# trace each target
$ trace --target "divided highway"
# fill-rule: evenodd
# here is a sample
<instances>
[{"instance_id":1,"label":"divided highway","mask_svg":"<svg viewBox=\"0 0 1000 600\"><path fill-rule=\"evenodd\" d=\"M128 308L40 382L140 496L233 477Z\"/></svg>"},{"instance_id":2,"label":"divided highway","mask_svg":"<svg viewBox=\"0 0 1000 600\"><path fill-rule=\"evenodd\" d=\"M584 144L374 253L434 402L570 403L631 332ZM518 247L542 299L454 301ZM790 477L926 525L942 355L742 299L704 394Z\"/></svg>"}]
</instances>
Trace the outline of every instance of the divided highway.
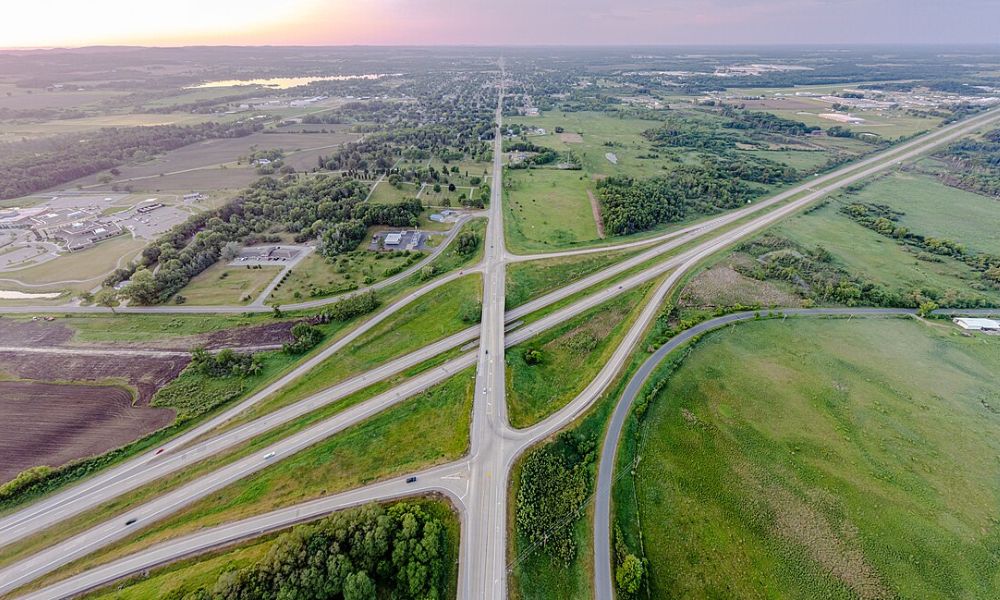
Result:
<instances>
[{"instance_id":1,"label":"divided highway","mask_svg":"<svg viewBox=\"0 0 1000 600\"><path fill-rule=\"evenodd\" d=\"M134 532L123 525L131 515L147 524L179 508L192 493L200 496L268 465L265 453L275 451L274 461L365 418L467 366L477 365L470 457L426 472L419 475L418 485L408 487L394 480L263 515L252 525L240 522L161 544L124 559L69 578L32 596L42 598L64 597L142 569L217 545L294 523L355 502L399 497L404 494L435 490L453 499L463 519L459 589L461 598L504 598L506 594L507 487L511 466L524 451L571 422L590 407L620 372L677 281L705 258L758 231L828 193L954 139L997 118L995 111L951 125L732 213L650 239L597 250L665 243L611 268L552 293L512 311L504 311L505 263L519 260L507 252L503 240L501 124L502 84L497 114L492 195L486 239L482 327L471 328L404 358L411 361L440 354L442 346L480 338L479 351L468 353L273 446L194 481L183 496L175 491L0 571L0 593L10 591L63 564ZM602 371L578 397L544 421L528 429L515 430L507 423L503 350L630 288L669 273ZM129 480L162 463L146 454L125 464L130 468L110 471L0 521L0 540L20 531L37 531L61 521L81 499L93 506L130 488ZM505 323L578 292L586 291L604 279L690 242L694 245L677 255L506 335ZM200 447L181 448L255 403L249 400L212 420L212 426L171 442L164 464ZM275 417L270 414L224 434L254 437L282 418L329 402L329 394ZM289 374L291 381L322 360L319 355ZM281 387L272 386L251 398L258 402ZM389 375L366 373L367 385ZM340 341L320 355L325 358L343 346ZM721 233L698 244L694 241L718 229ZM399 308L395 305L378 314L381 318ZM614 446L608 459L613 467Z\"/></svg>"}]
</instances>

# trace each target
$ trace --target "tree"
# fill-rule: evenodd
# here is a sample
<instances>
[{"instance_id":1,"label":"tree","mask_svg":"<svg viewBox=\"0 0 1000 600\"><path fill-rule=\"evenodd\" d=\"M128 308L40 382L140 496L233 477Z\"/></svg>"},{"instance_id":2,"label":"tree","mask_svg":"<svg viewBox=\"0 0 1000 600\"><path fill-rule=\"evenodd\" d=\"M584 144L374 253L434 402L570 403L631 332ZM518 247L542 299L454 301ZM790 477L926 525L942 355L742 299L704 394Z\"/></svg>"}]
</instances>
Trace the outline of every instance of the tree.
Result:
<instances>
[{"instance_id":1,"label":"tree","mask_svg":"<svg viewBox=\"0 0 1000 600\"><path fill-rule=\"evenodd\" d=\"M531 365L537 365L543 362L543 355L541 351L537 349L529 349L524 352L523 357L526 364Z\"/></svg>"},{"instance_id":2,"label":"tree","mask_svg":"<svg viewBox=\"0 0 1000 600\"><path fill-rule=\"evenodd\" d=\"M436 193L440 193L442 190L442 188L440 184L439 183L435 183L433 187L433 191Z\"/></svg>"},{"instance_id":3,"label":"tree","mask_svg":"<svg viewBox=\"0 0 1000 600\"><path fill-rule=\"evenodd\" d=\"M456 191L456 187L454 183L450 183L449 182L448 187L449 192L454 192Z\"/></svg>"},{"instance_id":4,"label":"tree","mask_svg":"<svg viewBox=\"0 0 1000 600\"><path fill-rule=\"evenodd\" d=\"M917 314L921 317L929 317L933 312L939 308L938 304L932 301L928 300L921 303L918 308Z\"/></svg>"},{"instance_id":5,"label":"tree","mask_svg":"<svg viewBox=\"0 0 1000 600\"><path fill-rule=\"evenodd\" d=\"M122 294L136 304L147 305L156 303L158 299L157 286L152 272L144 268L139 268L132 276L128 285L122 290Z\"/></svg>"},{"instance_id":6,"label":"tree","mask_svg":"<svg viewBox=\"0 0 1000 600\"><path fill-rule=\"evenodd\" d=\"M617 568L615 577L618 588L621 592L629 595L634 594L639 591L644 575L645 568L641 560L632 553L628 554Z\"/></svg>"},{"instance_id":7,"label":"tree","mask_svg":"<svg viewBox=\"0 0 1000 600\"><path fill-rule=\"evenodd\" d=\"M238 257L243 246L237 241L230 241L223 245L220 255L223 261L230 261Z\"/></svg>"},{"instance_id":8,"label":"tree","mask_svg":"<svg viewBox=\"0 0 1000 600\"><path fill-rule=\"evenodd\" d=\"M112 313L115 313L115 307L119 306L120 304L118 297L118 292L112 288L103 288L96 295L95 300L98 305L104 307L111 309Z\"/></svg>"}]
</instances>

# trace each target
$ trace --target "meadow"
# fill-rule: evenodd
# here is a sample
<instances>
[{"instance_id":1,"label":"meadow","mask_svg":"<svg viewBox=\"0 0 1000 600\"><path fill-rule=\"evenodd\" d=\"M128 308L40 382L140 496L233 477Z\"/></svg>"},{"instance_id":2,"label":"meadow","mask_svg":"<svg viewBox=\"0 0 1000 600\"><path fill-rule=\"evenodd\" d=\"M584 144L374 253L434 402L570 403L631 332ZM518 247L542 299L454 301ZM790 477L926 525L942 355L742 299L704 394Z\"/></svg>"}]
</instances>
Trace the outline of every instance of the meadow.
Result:
<instances>
[{"instance_id":1,"label":"meadow","mask_svg":"<svg viewBox=\"0 0 1000 600\"><path fill-rule=\"evenodd\" d=\"M567 248L600 240L587 191L592 189L592 183L585 178L581 171L541 169L512 172L506 176L505 227L508 246L515 252L546 251Z\"/></svg>"},{"instance_id":2,"label":"meadow","mask_svg":"<svg viewBox=\"0 0 1000 600\"><path fill-rule=\"evenodd\" d=\"M981 287L978 275L966 265L955 259L943 256L938 260L920 260L918 255L891 238L883 236L858 224L839 212L842 203L853 201L853 195L827 202L815 209L792 216L769 231L777 235L789 238L808 248L820 246L832 253L835 263L854 276L859 276L901 293L920 292L937 298L960 293L972 297L980 297L993 302L1000 302L1000 291L988 288L974 290L973 285ZM913 194L898 205L907 213L899 222L909 227L912 220L930 219L933 213L941 216L934 226L938 231L956 231L961 228L959 216L964 210L956 208L952 213L934 205L938 200L932 194L920 199L920 194ZM890 197L879 194L870 196L870 200L880 202ZM985 233L976 233L977 238L982 240Z\"/></svg>"},{"instance_id":3,"label":"meadow","mask_svg":"<svg viewBox=\"0 0 1000 600\"><path fill-rule=\"evenodd\" d=\"M804 318L750 322L705 336L651 401L640 424L635 505L629 507L628 494L616 494L616 512L623 527L632 528L636 508L650 574L650 597L986 598L1000 594L996 545L1000 535L995 510L1000 487L1000 465L990 458L1000 455L1000 418L995 407L1000 400L991 373L1000 368L997 339L961 336L950 323L897 318L834 319Z\"/></svg>"},{"instance_id":4,"label":"meadow","mask_svg":"<svg viewBox=\"0 0 1000 600\"><path fill-rule=\"evenodd\" d=\"M255 299L282 269L274 266L264 266L260 268L249 268L245 266L232 266L224 261L219 261L192 279L179 293L189 303L196 305L229 305L248 304Z\"/></svg>"}]
</instances>

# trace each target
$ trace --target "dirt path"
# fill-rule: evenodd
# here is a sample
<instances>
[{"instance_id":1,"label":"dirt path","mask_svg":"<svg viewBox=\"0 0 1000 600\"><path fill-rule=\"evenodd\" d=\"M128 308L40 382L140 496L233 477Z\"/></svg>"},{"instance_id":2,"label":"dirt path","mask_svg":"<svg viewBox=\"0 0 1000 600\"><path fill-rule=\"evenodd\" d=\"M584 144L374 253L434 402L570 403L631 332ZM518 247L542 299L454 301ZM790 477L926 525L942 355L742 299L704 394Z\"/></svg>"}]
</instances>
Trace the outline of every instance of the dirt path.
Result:
<instances>
[{"instance_id":1,"label":"dirt path","mask_svg":"<svg viewBox=\"0 0 1000 600\"><path fill-rule=\"evenodd\" d=\"M588 189L587 193L591 206L593 215L597 228L598 234L600 239L604 239L606 237L604 224L600 210L599 204L592 191Z\"/></svg>"}]
</instances>

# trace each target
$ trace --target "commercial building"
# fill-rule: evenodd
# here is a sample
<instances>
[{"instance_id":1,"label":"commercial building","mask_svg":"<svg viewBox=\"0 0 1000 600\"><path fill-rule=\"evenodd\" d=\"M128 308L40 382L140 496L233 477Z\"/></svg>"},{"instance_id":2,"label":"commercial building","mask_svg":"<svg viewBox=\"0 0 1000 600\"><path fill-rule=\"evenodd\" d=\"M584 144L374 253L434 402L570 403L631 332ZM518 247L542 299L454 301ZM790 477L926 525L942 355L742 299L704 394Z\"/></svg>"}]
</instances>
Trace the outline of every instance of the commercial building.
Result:
<instances>
[{"instance_id":1,"label":"commercial building","mask_svg":"<svg viewBox=\"0 0 1000 600\"><path fill-rule=\"evenodd\" d=\"M953 319L954 323L964 330L977 331L1000 332L1000 321L984 318L969 318L962 317Z\"/></svg>"}]
</instances>

